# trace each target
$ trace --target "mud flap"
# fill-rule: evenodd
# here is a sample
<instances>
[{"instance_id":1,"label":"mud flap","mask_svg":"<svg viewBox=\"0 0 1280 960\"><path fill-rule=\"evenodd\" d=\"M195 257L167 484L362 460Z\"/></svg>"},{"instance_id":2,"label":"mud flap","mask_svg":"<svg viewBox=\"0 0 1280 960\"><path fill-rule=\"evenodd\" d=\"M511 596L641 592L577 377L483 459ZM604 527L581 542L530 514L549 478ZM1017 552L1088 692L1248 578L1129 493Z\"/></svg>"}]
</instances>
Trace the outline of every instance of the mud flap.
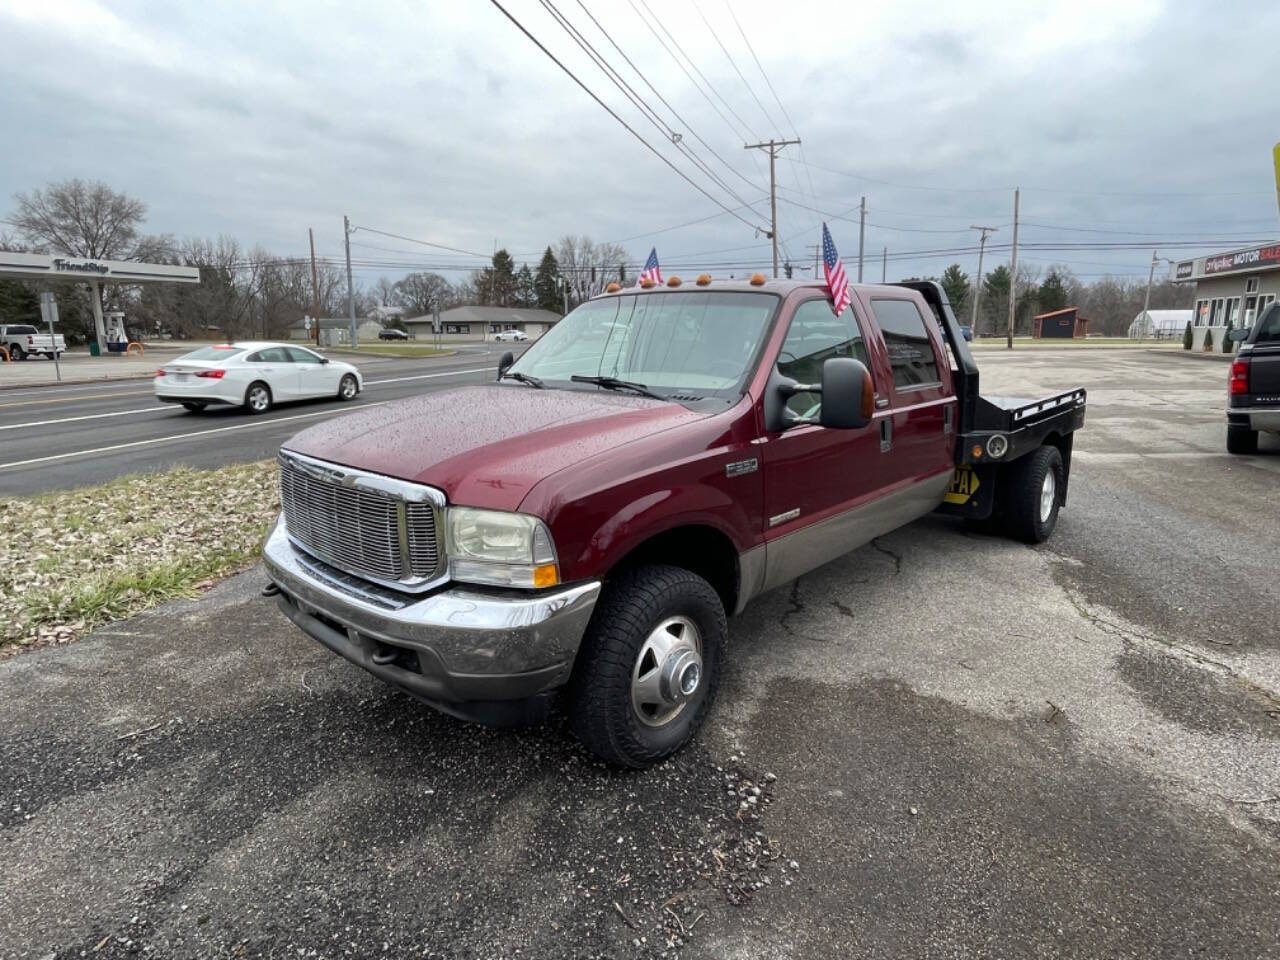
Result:
<instances>
[{"instance_id":1,"label":"mud flap","mask_svg":"<svg viewBox=\"0 0 1280 960\"><path fill-rule=\"evenodd\" d=\"M992 463L973 466L959 466L954 472L950 486L936 512L977 519L985 519L992 513L997 480L998 466Z\"/></svg>"}]
</instances>

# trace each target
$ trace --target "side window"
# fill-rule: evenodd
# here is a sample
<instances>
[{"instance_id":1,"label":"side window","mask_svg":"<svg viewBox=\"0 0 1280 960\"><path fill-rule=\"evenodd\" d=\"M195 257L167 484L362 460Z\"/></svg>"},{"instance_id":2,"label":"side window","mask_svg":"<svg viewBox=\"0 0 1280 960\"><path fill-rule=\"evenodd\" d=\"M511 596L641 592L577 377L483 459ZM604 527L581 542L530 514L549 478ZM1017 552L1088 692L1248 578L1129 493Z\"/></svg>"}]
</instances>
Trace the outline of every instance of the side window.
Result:
<instances>
[{"instance_id":1,"label":"side window","mask_svg":"<svg viewBox=\"0 0 1280 960\"><path fill-rule=\"evenodd\" d=\"M284 348L276 347L266 348L246 358L248 362L265 363L287 363L291 362L291 358L286 352Z\"/></svg>"},{"instance_id":2,"label":"side window","mask_svg":"<svg viewBox=\"0 0 1280 960\"><path fill-rule=\"evenodd\" d=\"M1280 306L1272 304L1260 320L1260 328L1253 343L1280 343Z\"/></svg>"},{"instance_id":3,"label":"side window","mask_svg":"<svg viewBox=\"0 0 1280 960\"><path fill-rule=\"evenodd\" d=\"M925 326L924 319L915 303L909 300L872 299L872 308L884 338L896 386L900 388L908 388L939 383L936 356Z\"/></svg>"},{"instance_id":4,"label":"side window","mask_svg":"<svg viewBox=\"0 0 1280 960\"><path fill-rule=\"evenodd\" d=\"M866 348L851 307L845 310L840 317L834 317L828 301L814 299L801 304L797 309L778 357L777 368L781 374L801 383L812 384L821 382L823 362L832 357L852 357L869 366ZM820 395L806 392L793 395L787 402L787 408L797 419L817 421L820 409Z\"/></svg>"},{"instance_id":5,"label":"side window","mask_svg":"<svg viewBox=\"0 0 1280 960\"><path fill-rule=\"evenodd\" d=\"M319 363L319 357L311 352L301 348L293 347L280 348L287 351L288 357L292 362L299 363Z\"/></svg>"},{"instance_id":6,"label":"side window","mask_svg":"<svg viewBox=\"0 0 1280 960\"><path fill-rule=\"evenodd\" d=\"M257 363L266 362L264 356L265 351L259 351L249 355L245 358L245 362L252 363Z\"/></svg>"}]
</instances>

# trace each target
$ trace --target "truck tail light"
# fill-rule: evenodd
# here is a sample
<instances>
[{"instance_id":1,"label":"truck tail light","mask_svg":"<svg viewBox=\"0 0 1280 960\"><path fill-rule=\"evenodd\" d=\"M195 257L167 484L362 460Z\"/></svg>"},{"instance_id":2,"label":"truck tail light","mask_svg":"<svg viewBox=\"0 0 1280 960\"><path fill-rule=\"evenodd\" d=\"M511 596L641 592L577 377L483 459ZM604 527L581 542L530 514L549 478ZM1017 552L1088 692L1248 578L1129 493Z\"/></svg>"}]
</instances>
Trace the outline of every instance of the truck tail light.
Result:
<instances>
[{"instance_id":1,"label":"truck tail light","mask_svg":"<svg viewBox=\"0 0 1280 960\"><path fill-rule=\"evenodd\" d=\"M1229 380L1229 393L1231 396L1249 393L1249 373L1250 359L1246 357L1238 357L1232 363Z\"/></svg>"},{"instance_id":2,"label":"truck tail light","mask_svg":"<svg viewBox=\"0 0 1280 960\"><path fill-rule=\"evenodd\" d=\"M197 372L195 376L203 378L218 379L222 379L225 375L225 369L212 369Z\"/></svg>"},{"instance_id":3,"label":"truck tail light","mask_svg":"<svg viewBox=\"0 0 1280 960\"><path fill-rule=\"evenodd\" d=\"M34 344L34 337L28 334L27 338L27 342L29 346Z\"/></svg>"}]
</instances>

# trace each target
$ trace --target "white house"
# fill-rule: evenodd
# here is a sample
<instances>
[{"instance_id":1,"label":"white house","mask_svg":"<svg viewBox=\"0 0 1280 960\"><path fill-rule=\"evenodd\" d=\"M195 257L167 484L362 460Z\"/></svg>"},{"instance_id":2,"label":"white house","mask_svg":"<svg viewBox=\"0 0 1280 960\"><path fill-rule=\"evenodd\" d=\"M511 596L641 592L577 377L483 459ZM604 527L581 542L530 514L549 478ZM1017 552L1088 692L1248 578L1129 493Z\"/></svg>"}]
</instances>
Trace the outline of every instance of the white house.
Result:
<instances>
[{"instance_id":1,"label":"white house","mask_svg":"<svg viewBox=\"0 0 1280 960\"><path fill-rule=\"evenodd\" d=\"M480 306L469 305L452 308L440 313L442 335L454 339L485 340L500 332L513 329L525 332L531 340L538 338L560 320L560 316L553 312L539 309ZM433 335L431 314L404 319L405 326L415 339L430 339Z\"/></svg>"},{"instance_id":2,"label":"white house","mask_svg":"<svg viewBox=\"0 0 1280 960\"><path fill-rule=\"evenodd\" d=\"M1144 338L1159 339L1177 338L1182 336L1188 323L1192 321L1193 313L1192 309L1160 309L1141 312L1135 316L1128 329L1128 336L1132 339Z\"/></svg>"}]
</instances>

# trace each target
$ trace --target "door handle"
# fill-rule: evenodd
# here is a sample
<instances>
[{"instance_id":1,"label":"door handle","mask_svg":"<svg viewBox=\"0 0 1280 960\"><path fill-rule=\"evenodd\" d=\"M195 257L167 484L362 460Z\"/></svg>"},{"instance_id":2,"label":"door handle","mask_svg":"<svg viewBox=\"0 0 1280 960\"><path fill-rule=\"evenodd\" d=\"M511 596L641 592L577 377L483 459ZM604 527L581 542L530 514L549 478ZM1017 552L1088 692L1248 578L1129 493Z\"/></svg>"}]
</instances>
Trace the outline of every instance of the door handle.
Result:
<instances>
[{"instance_id":1,"label":"door handle","mask_svg":"<svg viewBox=\"0 0 1280 960\"><path fill-rule=\"evenodd\" d=\"M880 451L883 453L891 451L892 443L892 419L885 418L880 421Z\"/></svg>"},{"instance_id":2,"label":"door handle","mask_svg":"<svg viewBox=\"0 0 1280 960\"><path fill-rule=\"evenodd\" d=\"M875 401L875 409L882 409L887 407L889 403L888 397L882 397L876 394Z\"/></svg>"}]
</instances>

